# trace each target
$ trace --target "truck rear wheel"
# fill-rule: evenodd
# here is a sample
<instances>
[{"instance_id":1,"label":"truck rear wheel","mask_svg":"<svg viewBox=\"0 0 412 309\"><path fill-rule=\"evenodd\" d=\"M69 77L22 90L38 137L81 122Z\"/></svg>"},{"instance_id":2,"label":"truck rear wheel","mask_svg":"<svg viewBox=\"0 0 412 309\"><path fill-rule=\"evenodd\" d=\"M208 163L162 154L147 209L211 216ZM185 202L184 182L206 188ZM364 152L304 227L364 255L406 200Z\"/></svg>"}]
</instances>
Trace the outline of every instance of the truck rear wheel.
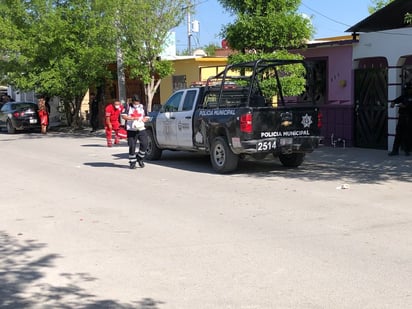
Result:
<instances>
[{"instance_id":1,"label":"truck rear wheel","mask_svg":"<svg viewBox=\"0 0 412 309\"><path fill-rule=\"evenodd\" d=\"M305 153L293 153L289 154L279 154L279 159L282 164L287 167L296 167L300 166L303 162L304 161Z\"/></svg>"},{"instance_id":2,"label":"truck rear wheel","mask_svg":"<svg viewBox=\"0 0 412 309\"><path fill-rule=\"evenodd\" d=\"M161 149L157 147L153 133L151 130L148 130L147 134L148 138L148 146L147 146L145 158L152 161L159 160L162 154L162 149Z\"/></svg>"},{"instance_id":3,"label":"truck rear wheel","mask_svg":"<svg viewBox=\"0 0 412 309\"><path fill-rule=\"evenodd\" d=\"M211 162L213 169L219 173L227 173L232 171L236 169L238 165L239 156L233 153L228 145L227 141L222 137L216 137L213 141L210 154Z\"/></svg>"}]
</instances>

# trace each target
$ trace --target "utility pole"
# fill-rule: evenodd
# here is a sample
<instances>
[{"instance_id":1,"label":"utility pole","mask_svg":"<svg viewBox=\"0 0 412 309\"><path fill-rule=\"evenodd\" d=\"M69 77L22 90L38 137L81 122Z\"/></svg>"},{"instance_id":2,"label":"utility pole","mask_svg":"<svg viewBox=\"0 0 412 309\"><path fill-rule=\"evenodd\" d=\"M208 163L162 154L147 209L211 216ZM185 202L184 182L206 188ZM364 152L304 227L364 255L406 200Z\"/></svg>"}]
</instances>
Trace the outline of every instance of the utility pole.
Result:
<instances>
[{"instance_id":1,"label":"utility pole","mask_svg":"<svg viewBox=\"0 0 412 309\"><path fill-rule=\"evenodd\" d=\"M122 36L118 33L116 45L116 52L117 66L118 88L118 98L123 105L126 101L126 81L124 69L123 53L121 47L121 38ZM115 26L118 32L120 32L119 11L117 11L115 23Z\"/></svg>"},{"instance_id":2,"label":"utility pole","mask_svg":"<svg viewBox=\"0 0 412 309\"><path fill-rule=\"evenodd\" d=\"M118 41L116 49L117 65L118 88L118 98L123 105L126 101L126 81L124 69L123 54L122 50L120 46L120 43Z\"/></svg>"},{"instance_id":3,"label":"utility pole","mask_svg":"<svg viewBox=\"0 0 412 309\"><path fill-rule=\"evenodd\" d=\"M192 46L191 41L193 34L199 32L199 22L196 20L191 21L191 15L190 11L191 9L194 5L190 3L186 8L187 10L187 26L188 46L188 52L191 56L192 52Z\"/></svg>"},{"instance_id":4,"label":"utility pole","mask_svg":"<svg viewBox=\"0 0 412 309\"><path fill-rule=\"evenodd\" d=\"M191 17L190 12L192 5L191 3L187 8L187 27L188 45L188 52L191 56L191 38L192 34L191 27Z\"/></svg>"}]
</instances>

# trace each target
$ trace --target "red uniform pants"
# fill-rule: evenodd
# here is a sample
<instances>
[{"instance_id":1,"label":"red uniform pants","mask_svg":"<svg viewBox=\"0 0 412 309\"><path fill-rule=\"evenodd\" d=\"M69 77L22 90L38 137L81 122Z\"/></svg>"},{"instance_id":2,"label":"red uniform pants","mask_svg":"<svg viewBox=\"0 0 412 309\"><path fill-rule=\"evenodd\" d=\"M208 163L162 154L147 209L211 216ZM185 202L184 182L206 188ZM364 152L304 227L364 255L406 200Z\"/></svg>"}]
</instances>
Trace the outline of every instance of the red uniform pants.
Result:
<instances>
[{"instance_id":1,"label":"red uniform pants","mask_svg":"<svg viewBox=\"0 0 412 309\"><path fill-rule=\"evenodd\" d=\"M119 137L118 133L119 129L119 126L112 125L112 129L111 129L107 126L105 127L105 131L106 135L107 143L108 146L112 146L113 130L115 135L114 143L117 144L119 143Z\"/></svg>"}]
</instances>

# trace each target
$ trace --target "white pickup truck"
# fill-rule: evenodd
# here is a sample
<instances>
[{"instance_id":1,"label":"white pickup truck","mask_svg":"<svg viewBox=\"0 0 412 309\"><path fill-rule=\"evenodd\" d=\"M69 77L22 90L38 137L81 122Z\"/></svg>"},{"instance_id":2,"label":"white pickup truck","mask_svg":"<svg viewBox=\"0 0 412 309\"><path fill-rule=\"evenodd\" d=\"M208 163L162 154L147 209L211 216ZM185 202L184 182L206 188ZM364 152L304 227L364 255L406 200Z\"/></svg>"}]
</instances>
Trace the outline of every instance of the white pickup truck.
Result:
<instances>
[{"instance_id":1,"label":"white pickup truck","mask_svg":"<svg viewBox=\"0 0 412 309\"><path fill-rule=\"evenodd\" d=\"M276 106L272 106L272 98L266 98L260 90L259 82L267 68L276 73L277 68L284 65L304 65L301 60L259 60L254 62L231 65L226 68L224 72L210 79L206 86L175 91L158 112L151 113L150 121L145 124L148 131L149 143L146 155L147 160L159 160L164 149L202 152L210 155L212 166L217 173L225 173L233 171L238 167L239 158L250 155L257 159L262 159L269 154L279 158L283 165L290 167L296 167L303 163L306 152L312 152L320 143L322 139L320 135L321 115L318 107L311 102L295 102L286 104L283 99L280 84L277 78L281 102ZM245 68L250 70L251 74L247 76L231 76L229 72L238 72Z\"/></svg>"}]
</instances>

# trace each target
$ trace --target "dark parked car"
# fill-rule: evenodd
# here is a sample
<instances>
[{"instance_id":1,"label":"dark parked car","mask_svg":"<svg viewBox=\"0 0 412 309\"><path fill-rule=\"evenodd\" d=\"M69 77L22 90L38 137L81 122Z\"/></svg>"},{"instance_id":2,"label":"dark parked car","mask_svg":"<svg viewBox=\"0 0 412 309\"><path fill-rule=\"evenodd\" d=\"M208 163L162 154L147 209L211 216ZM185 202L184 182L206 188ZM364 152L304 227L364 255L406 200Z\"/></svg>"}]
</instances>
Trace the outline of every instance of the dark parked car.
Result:
<instances>
[{"instance_id":1,"label":"dark parked car","mask_svg":"<svg viewBox=\"0 0 412 309\"><path fill-rule=\"evenodd\" d=\"M40 122L38 114L38 107L36 103L30 102L7 102L1 107L0 112L0 128L6 128L8 133L14 133L18 130L41 130Z\"/></svg>"}]
</instances>

